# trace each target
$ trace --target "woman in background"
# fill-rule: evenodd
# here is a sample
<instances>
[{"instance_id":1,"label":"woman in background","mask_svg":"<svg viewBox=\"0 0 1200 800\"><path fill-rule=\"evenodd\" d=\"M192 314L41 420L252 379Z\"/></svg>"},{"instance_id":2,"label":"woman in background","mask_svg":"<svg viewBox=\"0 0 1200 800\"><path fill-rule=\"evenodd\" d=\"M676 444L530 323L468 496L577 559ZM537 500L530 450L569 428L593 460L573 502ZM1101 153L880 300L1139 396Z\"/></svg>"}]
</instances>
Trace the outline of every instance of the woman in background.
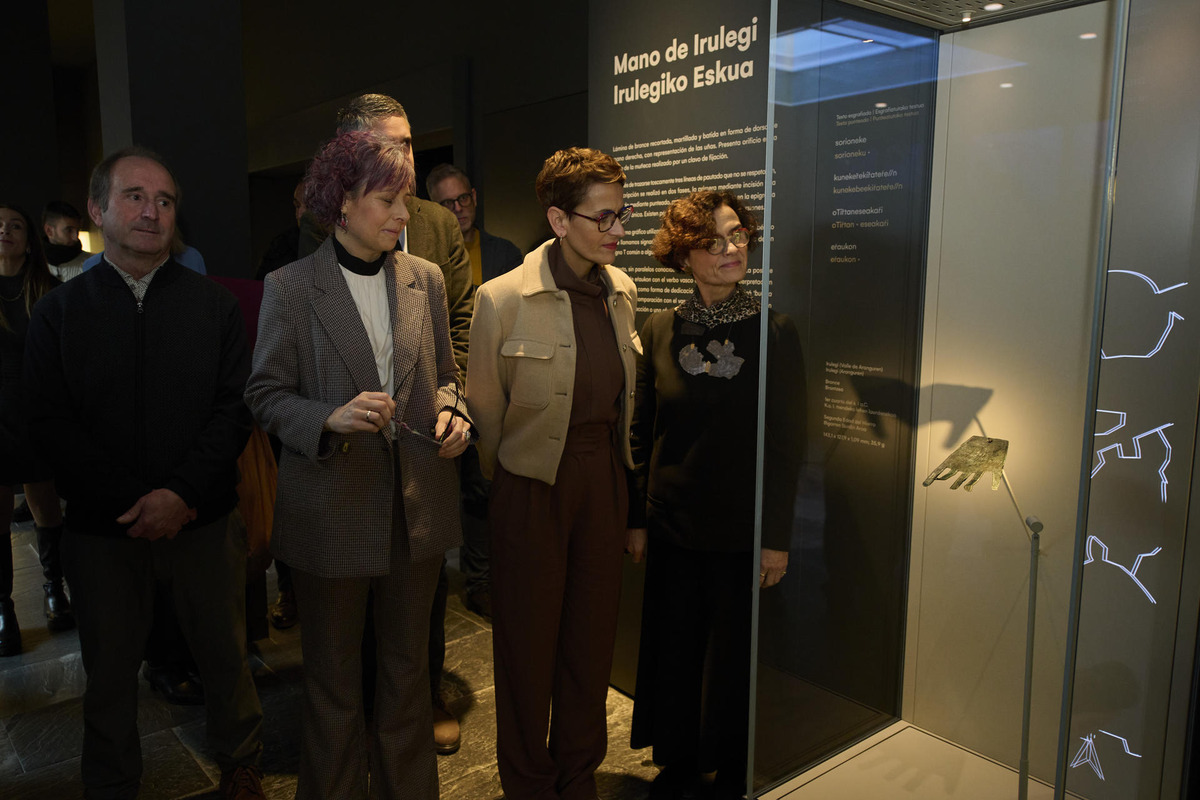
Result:
<instances>
[{"instance_id":1,"label":"woman in background","mask_svg":"<svg viewBox=\"0 0 1200 800\"><path fill-rule=\"evenodd\" d=\"M0 656L18 655L22 649L21 635L12 600L13 570L10 525L14 507L12 485L21 483L35 522L39 556L45 580L43 608L50 632L72 629L76 624L64 586L59 547L62 531L61 507L48 467L39 460L27 436L22 373L25 335L33 305L60 282L50 272L37 231L28 214L14 206L0 202L0 455L0 529L5 530L5 541L0 547Z\"/></svg>"},{"instance_id":2,"label":"woman in background","mask_svg":"<svg viewBox=\"0 0 1200 800\"><path fill-rule=\"evenodd\" d=\"M695 281L694 293L678 307L653 313L642 329L644 356L639 364L632 438L638 490L631 517L646 527L630 531L630 547L636 562L646 550L648 558L631 746L653 746L653 760L664 767L652 786L651 798L741 798L746 790L752 578L757 565L758 587L772 587L786 575L795 493L804 440L804 369L797 330L788 317L768 311L766 342L762 342L760 300L740 286L757 233L757 221L732 192L699 191L669 204L650 251L662 264L690 275ZM753 565L760 362L767 357L763 526L760 564Z\"/></svg>"},{"instance_id":3,"label":"woman in background","mask_svg":"<svg viewBox=\"0 0 1200 800\"><path fill-rule=\"evenodd\" d=\"M590 148L569 148L546 159L535 188L556 237L537 248L515 269L482 285L476 296L467 386L468 404L480 431L479 452L483 473L493 480L489 505L498 767L507 800L596 800L595 771L607 753L606 700L614 639L628 510L627 470L632 464L628 441L636 357L640 349L634 325L636 291L632 280L611 264L633 210L623 203L624 171L612 157Z\"/></svg>"}]
</instances>

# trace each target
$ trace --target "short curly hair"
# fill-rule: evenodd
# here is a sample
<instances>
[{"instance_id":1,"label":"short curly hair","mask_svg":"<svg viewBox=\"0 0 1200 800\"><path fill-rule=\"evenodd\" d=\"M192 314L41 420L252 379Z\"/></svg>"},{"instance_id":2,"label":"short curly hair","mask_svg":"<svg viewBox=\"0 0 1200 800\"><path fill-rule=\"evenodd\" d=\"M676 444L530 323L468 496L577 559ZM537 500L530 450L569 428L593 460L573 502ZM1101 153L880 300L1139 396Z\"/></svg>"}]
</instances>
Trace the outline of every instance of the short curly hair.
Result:
<instances>
[{"instance_id":1,"label":"short curly hair","mask_svg":"<svg viewBox=\"0 0 1200 800\"><path fill-rule=\"evenodd\" d=\"M545 161L536 179L536 194L544 209L556 207L564 211L573 211L583 200L592 184L597 183L625 185L626 176L620 165L612 156L592 148L572 147L557 151Z\"/></svg>"},{"instance_id":2,"label":"short curly hair","mask_svg":"<svg viewBox=\"0 0 1200 800\"><path fill-rule=\"evenodd\" d=\"M716 209L723 205L727 206L735 212L742 227L746 228L750 236L748 248L753 250L757 246L758 221L733 192L707 190L695 192L671 202L661 215L661 227L654 237L650 250L651 255L662 264L678 271L683 271L683 264L691 250L707 248L718 237L713 218Z\"/></svg>"},{"instance_id":3,"label":"short curly hair","mask_svg":"<svg viewBox=\"0 0 1200 800\"><path fill-rule=\"evenodd\" d=\"M379 190L394 190L398 192L413 185L414 177L408 160L406 147L379 133L363 130L354 130L341 133L323 145L311 163L305 177L304 201L307 208L321 225L329 227L339 218L343 204L348 196L365 194Z\"/></svg>"}]
</instances>

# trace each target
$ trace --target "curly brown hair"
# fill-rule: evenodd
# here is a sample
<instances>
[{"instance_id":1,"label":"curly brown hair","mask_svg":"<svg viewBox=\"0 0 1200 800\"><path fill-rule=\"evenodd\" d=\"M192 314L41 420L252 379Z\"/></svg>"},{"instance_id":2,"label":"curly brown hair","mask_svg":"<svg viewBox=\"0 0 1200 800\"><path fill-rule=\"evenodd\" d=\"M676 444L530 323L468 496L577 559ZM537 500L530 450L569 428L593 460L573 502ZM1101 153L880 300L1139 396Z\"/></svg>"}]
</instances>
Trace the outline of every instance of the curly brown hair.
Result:
<instances>
[{"instance_id":1,"label":"curly brown hair","mask_svg":"<svg viewBox=\"0 0 1200 800\"><path fill-rule=\"evenodd\" d=\"M592 184L603 183L625 185L626 176L619 163L611 156L596 149L573 147L556 152L546 160L536 179L536 194L544 209L555 207L567 212L572 211L582 202Z\"/></svg>"},{"instance_id":2,"label":"curly brown hair","mask_svg":"<svg viewBox=\"0 0 1200 800\"><path fill-rule=\"evenodd\" d=\"M757 246L758 223L755 217L732 192L707 190L695 192L671 202L661 215L661 226L651 245L650 253L659 262L678 271L683 271L683 263L692 249L706 249L718 236L713 220L714 213L720 206L725 205L735 212L742 227L746 228L750 236L748 248L752 249Z\"/></svg>"}]
</instances>

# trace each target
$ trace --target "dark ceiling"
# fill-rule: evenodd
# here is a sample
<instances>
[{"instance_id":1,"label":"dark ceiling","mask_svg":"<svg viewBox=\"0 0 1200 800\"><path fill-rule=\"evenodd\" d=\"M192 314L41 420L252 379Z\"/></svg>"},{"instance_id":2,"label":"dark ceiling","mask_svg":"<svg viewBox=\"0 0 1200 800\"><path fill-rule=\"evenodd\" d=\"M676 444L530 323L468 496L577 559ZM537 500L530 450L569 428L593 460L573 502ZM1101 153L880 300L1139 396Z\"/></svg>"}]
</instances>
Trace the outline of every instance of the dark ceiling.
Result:
<instances>
[{"instance_id":1,"label":"dark ceiling","mask_svg":"<svg viewBox=\"0 0 1200 800\"><path fill-rule=\"evenodd\" d=\"M1003 7L989 11L984 8L991 0L846 0L851 4L921 23L944 32L958 30L971 25L987 24L1095 1L1091 0L997 0ZM93 0L49 0L48 4L53 64L57 66L85 67L95 62ZM964 23L964 14L970 14L970 23Z\"/></svg>"},{"instance_id":2,"label":"dark ceiling","mask_svg":"<svg viewBox=\"0 0 1200 800\"><path fill-rule=\"evenodd\" d=\"M55 66L66 67L87 67L96 61L95 32L92 0L49 0L48 5L52 62Z\"/></svg>"},{"instance_id":3,"label":"dark ceiling","mask_svg":"<svg viewBox=\"0 0 1200 800\"><path fill-rule=\"evenodd\" d=\"M943 32L951 32L975 25L988 24L1041 13L1061 8L1089 3L1097 0L845 0L851 4L923 24ZM986 9L989 4L1000 8Z\"/></svg>"}]
</instances>

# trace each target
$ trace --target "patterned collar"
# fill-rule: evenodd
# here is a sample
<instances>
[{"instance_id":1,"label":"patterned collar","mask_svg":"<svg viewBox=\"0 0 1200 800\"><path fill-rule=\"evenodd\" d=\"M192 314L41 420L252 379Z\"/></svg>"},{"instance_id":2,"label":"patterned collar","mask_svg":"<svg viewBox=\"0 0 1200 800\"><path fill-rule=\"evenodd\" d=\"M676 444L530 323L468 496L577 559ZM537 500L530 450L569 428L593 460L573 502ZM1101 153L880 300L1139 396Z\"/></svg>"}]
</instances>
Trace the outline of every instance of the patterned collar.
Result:
<instances>
[{"instance_id":1,"label":"patterned collar","mask_svg":"<svg viewBox=\"0 0 1200 800\"><path fill-rule=\"evenodd\" d=\"M114 264L105 257L104 260L120 275L139 303L143 301L146 293L151 282L157 272L170 258L169 256L165 260L141 278L142 279L135 278L124 270Z\"/></svg>"},{"instance_id":2,"label":"patterned collar","mask_svg":"<svg viewBox=\"0 0 1200 800\"><path fill-rule=\"evenodd\" d=\"M753 295L742 288L739 283L728 298L710 307L704 306L698 290L694 290L692 296L675 308L675 313L685 321L711 328L721 324L737 322L751 317L761 312L760 303Z\"/></svg>"}]
</instances>

